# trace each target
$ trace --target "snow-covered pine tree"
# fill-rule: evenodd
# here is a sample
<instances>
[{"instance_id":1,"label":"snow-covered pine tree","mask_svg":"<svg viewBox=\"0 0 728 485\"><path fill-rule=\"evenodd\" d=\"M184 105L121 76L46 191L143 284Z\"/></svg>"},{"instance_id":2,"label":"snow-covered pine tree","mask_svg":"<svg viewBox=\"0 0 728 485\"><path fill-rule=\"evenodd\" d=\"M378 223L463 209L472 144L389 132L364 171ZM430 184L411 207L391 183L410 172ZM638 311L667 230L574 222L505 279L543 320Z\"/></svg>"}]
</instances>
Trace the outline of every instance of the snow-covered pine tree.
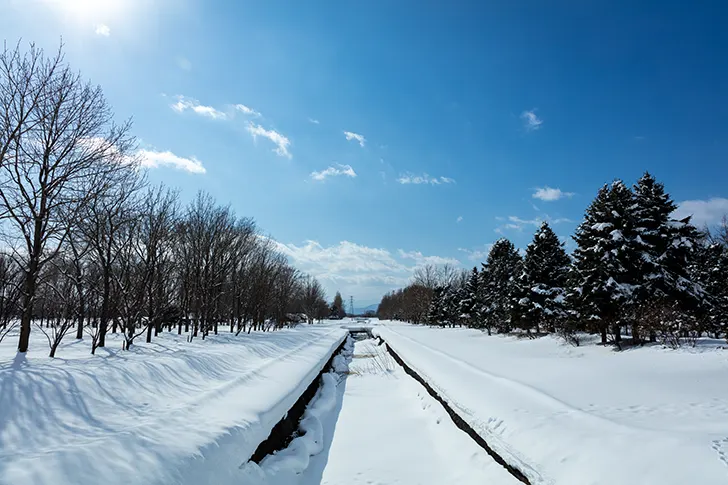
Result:
<instances>
[{"instance_id":1,"label":"snow-covered pine tree","mask_svg":"<svg viewBox=\"0 0 728 485\"><path fill-rule=\"evenodd\" d=\"M460 301L460 316L462 323L470 327L476 327L480 311L478 303L478 289L480 276L476 266L474 267L467 282L462 289L462 297Z\"/></svg>"},{"instance_id":2,"label":"snow-covered pine tree","mask_svg":"<svg viewBox=\"0 0 728 485\"><path fill-rule=\"evenodd\" d=\"M691 278L698 283L707 295L705 309L706 331L710 332L715 338L728 338L728 277L728 248L720 243L707 243L696 246L691 267Z\"/></svg>"},{"instance_id":3,"label":"snow-covered pine tree","mask_svg":"<svg viewBox=\"0 0 728 485\"><path fill-rule=\"evenodd\" d=\"M699 285L691 279L690 268L692 255L698 244L699 234L688 218L680 221L673 219L671 215L677 207L661 183L657 182L651 174L645 173L634 187L635 244L639 251L638 267L640 289L636 295L639 305L645 308L666 303L677 304L682 311L694 316L699 309L704 298L703 292ZM633 328L634 338L639 340L639 326Z\"/></svg>"},{"instance_id":4,"label":"snow-covered pine tree","mask_svg":"<svg viewBox=\"0 0 728 485\"><path fill-rule=\"evenodd\" d=\"M486 275L483 279L484 283L481 289L481 298L483 305L483 319L489 334L492 328L496 328L499 333L504 333L510 331L514 314L517 310L519 295L520 276L522 275L522 259L512 242L504 237L495 242L488 256L487 261L483 266Z\"/></svg>"},{"instance_id":5,"label":"snow-covered pine tree","mask_svg":"<svg viewBox=\"0 0 728 485\"><path fill-rule=\"evenodd\" d=\"M455 297L454 290L452 285L447 285L444 290L442 298L442 306L441 311L440 324L443 326L451 325L453 316L456 312L457 304L455 301Z\"/></svg>"},{"instance_id":6,"label":"snow-covered pine tree","mask_svg":"<svg viewBox=\"0 0 728 485\"><path fill-rule=\"evenodd\" d=\"M621 325L625 323L625 317L634 302L634 295L638 287L640 278L637 272L639 249L635 246L634 221L634 201L632 192L618 179L610 185L603 186L586 211L584 220L577 229L574 237L577 247L574 253L574 264L578 275L577 286L574 293L579 295L579 309L583 316L594 323L601 335L602 342L607 344L607 334L611 328L616 343L621 342Z\"/></svg>"},{"instance_id":7,"label":"snow-covered pine tree","mask_svg":"<svg viewBox=\"0 0 728 485\"><path fill-rule=\"evenodd\" d=\"M430 325L441 325L443 321L443 298L445 294L446 288L442 286L438 286L434 288L428 312L427 320Z\"/></svg>"},{"instance_id":8,"label":"snow-covered pine tree","mask_svg":"<svg viewBox=\"0 0 728 485\"><path fill-rule=\"evenodd\" d=\"M521 302L523 309L522 324L529 333L533 327L538 333L542 324L546 326L546 331L555 332L557 320L565 316L564 301L570 259L564 249L564 245L546 222L544 222L535 234L533 240L527 247L523 265L524 273L523 281L525 292Z\"/></svg>"}]
</instances>

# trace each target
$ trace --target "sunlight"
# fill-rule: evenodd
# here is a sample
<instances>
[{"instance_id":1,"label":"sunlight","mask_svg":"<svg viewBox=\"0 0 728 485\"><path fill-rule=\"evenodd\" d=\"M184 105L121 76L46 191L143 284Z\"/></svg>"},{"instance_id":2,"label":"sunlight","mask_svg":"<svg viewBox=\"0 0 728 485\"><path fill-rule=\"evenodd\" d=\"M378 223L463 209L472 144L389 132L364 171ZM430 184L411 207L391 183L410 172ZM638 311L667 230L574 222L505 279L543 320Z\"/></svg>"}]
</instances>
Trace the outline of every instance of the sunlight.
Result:
<instances>
[{"instance_id":1,"label":"sunlight","mask_svg":"<svg viewBox=\"0 0 728 485\"><path fill-rule=\"evenodd\" d=\"M76 20L81 21L99 21L112 18L116 18L126 10L126 5L130 2L123 0L45 0L51 5Z\"/></svg>"}]
</instances>

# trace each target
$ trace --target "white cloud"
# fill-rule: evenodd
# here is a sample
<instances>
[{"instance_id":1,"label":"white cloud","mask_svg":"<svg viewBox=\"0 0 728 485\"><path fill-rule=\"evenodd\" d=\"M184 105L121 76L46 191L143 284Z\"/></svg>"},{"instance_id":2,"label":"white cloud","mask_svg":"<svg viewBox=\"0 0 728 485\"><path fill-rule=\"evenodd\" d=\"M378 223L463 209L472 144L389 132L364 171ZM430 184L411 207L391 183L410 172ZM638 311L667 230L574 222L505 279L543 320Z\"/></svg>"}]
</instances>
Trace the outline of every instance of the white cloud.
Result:
<instances>
[{"instance_id":1,"label":"white cloud","mask_svg":"<svg viewBox=\"0 0 728 485\"><path fill-rule=\"evenodd\" d=\"M413 260L416 266L435 265L443 265L448 264L457 266L461 263L457 259L437 256L426 256L418 251L411 251L407 252L399 248L398 253L400 258L405 259Z\"/></svg>"},{"instance_id":2,"label":"white cloud","mask_svg":"<svg viewBox=\"0 0 728 485\"><path fill-rule=\"evenodd\" d=\"M400 177L396 180L401 184L426 184L435 185L448 184L455 183L455 180L451 178L442 176L438 177L432 177L425 173L421 175L417 175L410 173L405 173L400 175Z\"/></svg>"},{"instance_id":3,"label":"white cloud","mask_svg":"<svg viewBox=\"0 0 728 485\"><path fill-rule=\"evenodd\" d=\"M308 118L308 121L313 124L317 124L316 125L320 124L319 120L311 118Z\"/></svg>"},{"instance_id":4,"label":"white cloud","mask_svg":"<svg viewBox=\"0 0 728 485\"><path fill-rule=\"evenodd\" d=\"M456 220L457 223L459 223L463 221L463 216L458 216Z\"/></svg>"},{"instance_id":5,"label":"white cloud","mask_svg":"<svg viewBox=\"0 0 728 485\"><path fill-rule=\"evenodd\" d=\"M345 298L353 294L357 306L370 303L378 302L383 294L393 289L405 286L409 281L414 270L425 261L446 261L450 262L450 258L440 258L436 256L425 256L418 252L397 251L408 256L404 258L396 256L386 249L368 247L345 240L327 247L318 242L309 240L300 245L276 243L279 250L288 257L297 268L318 278L326 290L328 299L332 299L336 291L340 291ZM414 264L406 264L410 260Z\"/></svg>"},{"instance_id":6,"label":"white cloud","mask_svg":"<svg viewBox=\"0 0 728 485\"><path fill-rule=\"evenodd\" d=\"M241 112L246 115L254 117L260 117L262 116L260 112L259 112L254 109L242 104L235 104L235 109Z\"/></svg>"},{"instance_id":7,"label":"white cloud","mask_svg":"<svg viewBox=\"0 0 728 485\"><path fill-rule=\"evenodd\" d=\"M97 24L95 27L95 34L100 35L105 37L109 37L111 33L111 30L109 26L104 24Z\"/></svg>"},{"instance_id":8,"label":"white cloud","mask_svg":"<svg viewBox=\"0 0 728 485\"><path fill-rule=\"evenodd\" d=\"M565 192L558 188L552 188L548 186L545 186L541 188L537 188L535 192L532 194L532 198L539 199L546 202L559 200L563 198L572 198L575 194L571 192Z\"/></svg>"},{"instance_id":9,"label":"white cloud","mask_svg":"<svg viewBox=\"0 0 728 485\"><path fill-rule=\"evenodd\" d=\"M535 113L536 109L524 111L521 115L521 119L523 120L525 129L528 131L534 131L540 129L543 122Z\"/></svg>"},{"instance_id":10,"label":"white cloud","mask_svg":"<svg viewBox=\"0 0 728 485\"><path fill-rule=\"evenodd\" d=\"M328 177L337 176L341 176L356 177L357 175L353 169L350 165L345 165L337 164L337 167L331 166L324 170L317 172L313 171L310 175L312 179L320 181L324 181Z\"/></svg>"},{"instance_id":11,"label":"white cloud","mask_svg":"<svg viewBox=\"0 0 728 485\"><path fill-rule=\"evenodd\" d=\"M495 233L503 234L507 231L522 231L526 225L527 226L539 227L544 221L548 222L553 225L564 223L573 223L574 221L570 219L562 217L558 218L554 218L545 213L543 216L530 219L524 219L517 216L508 216L508 218L496 217L496 220L503 222L504 221L508 221L494 229Z\"/></svg>"},{"instance_id":12,"label":"white cloud","mask_svg":"<svg viewBox=\"0 0 728 485\"><path fill-rule=\"evenodd\" d=\"M176 60L177 66L181 69L185 70L186 71L190 71L192 68L192 64L190 60L184 57L180 56L176 58Z\"/></svg>"},{"instance_id":13,"label":"white cloud","mask_svg":"<svg viewBox=\"0 0 728 485\"><path fill-rule=\"evenodd\" d=\"M268 130L259 125L249 122L246 129L256 141L258 136L266 138L275 144L278 147L273 151L280 156L291 159L292 156L288 149L290 145L290 140L282 134L274 130Z\"/></svg>"},{"instance_id":14,"label":"white cloud","mask_svg":"<svg viewBox=\"0 0 728 485\"><path fill-rule=\"evenodd\" d=\"M170 107L177 112L181 113L187 110L190 110L199 115L213 119L227 119L227 115L224 113L210 106L201 105L197 100L180 95L176 96L177 102L171 105Z\"/></svg>"},{"instance_id":15,"label":"white cloud","mask_svg":"<svg viewBox=\"0 0 728 485\"><path fill-rule=\"evenodd\" d=\"M162 151L164 152L143 149L137 152L141 166L149 168L155 168L167 166L186 171L191 173L202 174L206 173L206 170L201 162L194 157L188 158L181 157L176 155L170 151Z\"/></svg>"},{"instance_id":16,"label":"white cloud","mask_svg":"<svg viewBox=\"0 0 728 485\"><path fill-rule=\"evenodd\" d=\"M360 134L354 133L355 132L344 131L344 134L348 142L354 140L358 142L361 147L365 147L366 140L364 136Z\"/></svg>"},{"instance_id":17,"label":"white cloud","mask_svg":"<svg viewBox=\"0 0 728 485\"><path fill-rule=\"evenodd\" d=\"M692 215L692 223L697 227L701 228L707 226L712 226L718 224L722 221L723 217L728 216L728 198L711 198L707 200L689 200L678 203L678 207L673 214L674 218L681 219Z\"/></svg>"},{"instance_id":18,"label":"white cloud","mask_svg":"<svg viewBox=\"0 0 728 485\"><path fill-rule=\"evenodd\" d=\"M470 261L475 261L484 262L487 258L493 245L494 244L490 243L483 246L483 247L471 249L463 248L458 248L458 252L459 251L466 253L467 257Z\"/></svg>"}]
</instances>

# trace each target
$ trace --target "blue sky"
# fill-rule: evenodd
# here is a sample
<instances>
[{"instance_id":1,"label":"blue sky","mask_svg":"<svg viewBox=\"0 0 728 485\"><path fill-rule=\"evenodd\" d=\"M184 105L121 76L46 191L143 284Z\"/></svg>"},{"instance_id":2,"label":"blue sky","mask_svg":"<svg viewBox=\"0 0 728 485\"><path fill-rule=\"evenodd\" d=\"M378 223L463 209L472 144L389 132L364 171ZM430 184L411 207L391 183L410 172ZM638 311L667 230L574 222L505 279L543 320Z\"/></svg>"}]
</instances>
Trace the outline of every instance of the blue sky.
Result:
<instances>
[{"instance_id":1,"label":"blue sky","mask_svg":"<svg viewBox=\"0 0 728 485\"><path fill-rule=\"evenodd\" d=\"M363 305L376 302L384 291L405 284L416 265L451 262L468 268L482 259L489 244L503 235L524 247L541 219L551 220L557 233L568 238L600 185L619 177L631 184L647 169L664 182L684 213L694 213L698 224L712 224L728 211L728 28L728 7L725 2L539 1L462 2L410 1L335 2L159 0L0 0L0 32L11 44L22 38L52 51L63 37L69 62L102 87L120 119L131 117L153 180L181 188L185 200L202 188L243 215L253 217L299 268L319 276L331 295L337 288Z\"/></svg>"}]
</instances>

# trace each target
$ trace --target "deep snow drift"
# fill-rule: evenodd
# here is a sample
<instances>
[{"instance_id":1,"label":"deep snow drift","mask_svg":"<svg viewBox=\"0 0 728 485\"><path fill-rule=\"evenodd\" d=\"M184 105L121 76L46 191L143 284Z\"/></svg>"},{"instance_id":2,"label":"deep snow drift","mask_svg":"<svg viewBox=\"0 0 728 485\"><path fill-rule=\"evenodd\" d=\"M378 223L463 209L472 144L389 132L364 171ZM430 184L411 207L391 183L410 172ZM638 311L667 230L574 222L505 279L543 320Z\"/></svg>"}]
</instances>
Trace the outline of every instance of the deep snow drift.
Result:
<instances>
[{"instance_id":1,"label":"deep snow drift","mask_svg":"<svg viewBox=\"0 0 728 485\"><path fill-rule=\"evenodd\" d=\"M34 331L28 356L16 357L14 338L0 343L0 484L69 485L94 484L146 485L151 484L240 484L240 467L316 376L348 333L337 326L305 326L290 330L235 336L225 333L189 343L176 334L163 333L150 344L142 344L122 352L119 336L109 335L108 347L91 356L88 343L70 339L61 346L56 359L47 359L43 336Z\"/></svg>"},{"instance_id":2,"label":"deep snow drift","mask_svg":"<svg viewBox=\"0 0 728 485\"><path fill-rule=\"evenodd\" d=\"M550 336L534 340L487 335L474 329L441 329L384 322L375 329L405 361L433 386L438 392L498 453L528 476L532 484L585 485L682 485L689 483L707 485L728 483L728 353L716 347L673 350L651 347L619 352L595 345L571 347Z\"/></svg>"}]
</instances>

